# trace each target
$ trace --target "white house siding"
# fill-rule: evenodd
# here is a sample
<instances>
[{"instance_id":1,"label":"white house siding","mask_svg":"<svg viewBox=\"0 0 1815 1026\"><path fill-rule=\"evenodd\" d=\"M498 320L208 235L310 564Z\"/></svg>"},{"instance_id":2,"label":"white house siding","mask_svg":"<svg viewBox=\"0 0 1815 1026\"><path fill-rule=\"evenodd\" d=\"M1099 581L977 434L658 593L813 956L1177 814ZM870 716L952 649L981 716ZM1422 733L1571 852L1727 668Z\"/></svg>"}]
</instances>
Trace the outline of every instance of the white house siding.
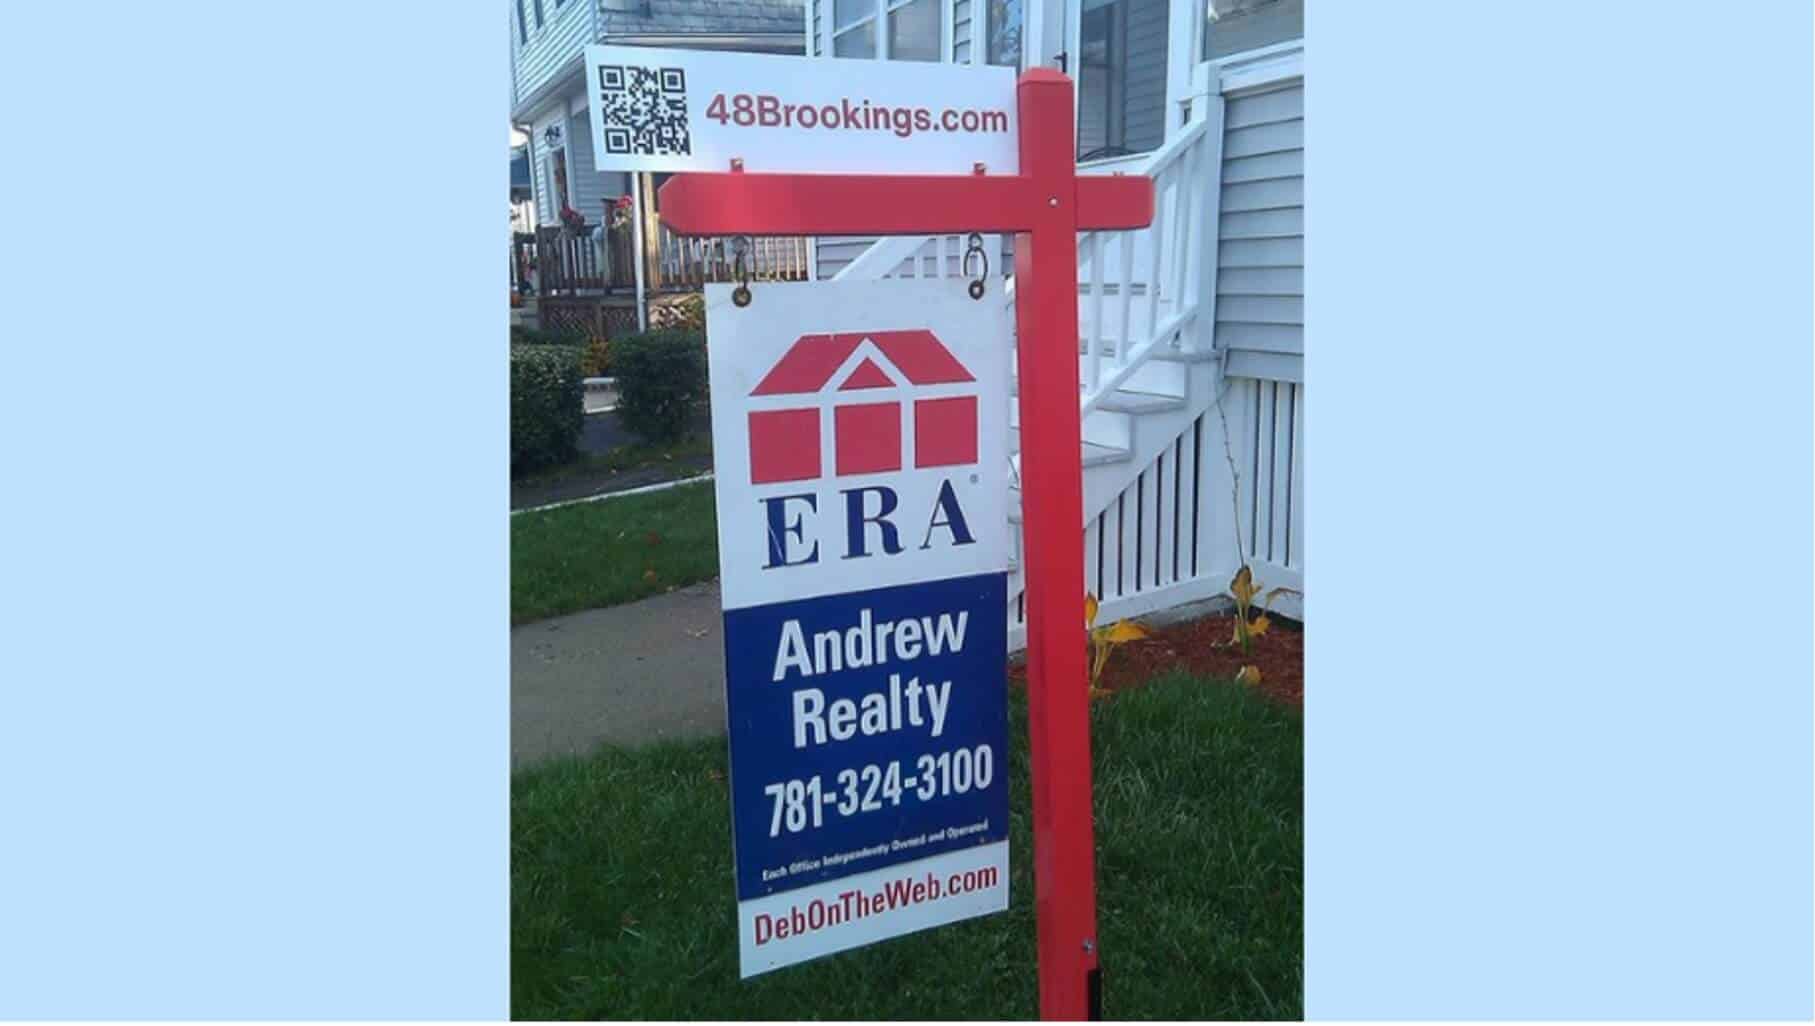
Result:
<instances>
[{"instance_id":1,"label":"white house siding","mask_svg":"<svg viewBox=\"0 0 1815 1026\"><path fill-rule=\"evenodd\" d=\"M571 63L590 41L594 25L593 0L542 0L545 16L541 29L535 25L534 0L523 0L528 36L527 43L520 42L517 30L515 7L517 0L509 0L512 38L515 45L513 67L514 93L513 106L524 102L562 73L569 70Z\"/></svg>"},{"instance_id":2,"label":"white house siding","mask_svg":"<svg viewBox=\"0 0 1815 1026\"><path fill-rule=\"evenodd\" d=\"M570 115L569 178L573 196L574 209L583 215L590 226L600 224L604 217L604 200L608 198L614 200L629 190L627 176L621 172L599 172L594 169L594 156L590 132L590 118L583 110Z\"/></svg>"},{"instance_id":3,"label":"white house siding","mask_svg":"<svg viewBox=\"0 0 1815 1026\"><path fill-rule=\"evenodd\" d=\"M1218 345L1232 350L1232 359L1248 354L1278 354L1261 360L1303 356L1303 85L1296 82L1226 99L1222 175L1215 332Z\"/></svg>"},{"instance_id":4,"label":"white house siding","mask_svg":"<svg viewBox=\"0 0 1815 1026\"><path fill-rule=\"evenodd\" d=\"M583 109L570 114L558 108L533 122L531 172L534 177L537 219L541 225L559 224L559 210L556 202L554 184L548 173L548 157L552 149L546 145L544 133L549 125L560 125L567 163L570 203L592 225L600 224L604 216L603 199L613 199L629 191L628 177L620 172L601 173L594 170L589 118Z\"/></svg>"}]
</instances>

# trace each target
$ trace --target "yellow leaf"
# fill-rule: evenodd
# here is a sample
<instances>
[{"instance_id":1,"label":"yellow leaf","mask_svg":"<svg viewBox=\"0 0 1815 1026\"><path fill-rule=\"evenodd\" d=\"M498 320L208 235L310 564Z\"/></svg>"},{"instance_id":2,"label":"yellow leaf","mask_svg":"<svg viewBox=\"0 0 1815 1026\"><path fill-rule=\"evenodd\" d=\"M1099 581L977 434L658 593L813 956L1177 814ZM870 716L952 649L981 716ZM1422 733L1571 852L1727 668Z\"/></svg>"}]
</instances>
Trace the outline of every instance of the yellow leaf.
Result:
<instances>
[{"instance_id":1,"label":"yellow leaf","mask_svg":"<svg viewBox=\"0 0 1815 1026\"><path fill-rule=\"evenodd\" d=\"M1245 607L1260 592L1260 585L1253 580L1251 569L1245 563L1238 571L1230 583L1229 589L1232 596Z\"/></svg>"},{"instance_id":2,"label":"yellow leaf","mask_svg":"<svg viewBox=\"0 0 1815 1026\"><path fill-rule=\"evenodd\" d=\"M1092 594L1087 592L1085 603L1085 624L1087 629L1093 627L1097 618L1099 605L1096 597Z\"/></svg>"},{"instance_id":3,"label":"yellow leaf","mask_svg":"<svg viewBox=\"0 0 1815 1026\"><path fill-rule=\"evenodd\" d=\"M1264 635L1270 627L1270 619L1264 614L1255 618L1249 625L1249 631L1251 635L1256 636Z\"/></svg>"},{"instance_id":4,"label":"yellow leaf","mask_svg":"<svg viewBox=\"0 0 1815 1026\"><path fill-rule=\"evenodd\" d=\"M1261 683L1261 673L1258 667L1253 665L1242 666L1235 676L1236 683L1253 686Z\"/></svg>"},{"instance_id":5,"label":"yellow leaf","mask_svg":"<svg viewBox=\"0 0 1815 1026\"><path fill-rule=\"evenodd\" d=\"M1124 619L1106 629L1106 639L1109 643L1116 644L1142 639L1149 636L1147 631L1140 625Z\"/></svg>"},{"instance_id":6,"label":"yellow leaf","mask_svg":"<svg viewBox=\"0 0 1815 1026\"><path fill-rule=\"evenodd\" d=\"M1088 691L1088 696L1091 701L1097 701L1107 697L1112 693L1108 690L1092 686Z\"/></svg>"}]
</instances>

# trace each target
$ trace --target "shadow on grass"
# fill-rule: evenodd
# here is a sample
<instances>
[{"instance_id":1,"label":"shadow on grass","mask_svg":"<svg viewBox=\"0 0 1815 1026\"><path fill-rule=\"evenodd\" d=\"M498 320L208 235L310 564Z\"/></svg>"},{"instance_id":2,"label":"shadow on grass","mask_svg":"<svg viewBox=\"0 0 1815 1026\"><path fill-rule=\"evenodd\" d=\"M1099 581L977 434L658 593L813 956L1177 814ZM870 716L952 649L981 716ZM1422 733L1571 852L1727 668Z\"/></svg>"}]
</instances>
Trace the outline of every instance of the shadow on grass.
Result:
<instances>
[{"instance_id":1,"label":"shadow on grass","mask_svg":"<svg viewBox=\"0 0 1815 1026\"><path fill-rule=\"evenodd\" d=\"M663 1018L1031 1019L1037 1015L1025 706L1018 692L1011 695L1011 904L1008 912L897 939L739 982L724 741L661 745L556 762L517 774L512 785L512 1014L517 1019ZM1297 1019L1302 1012L1302 717L1234 685L1173 674L1093 706L1100 918L1106 1018Z\"/></svg>"}]
</instances>

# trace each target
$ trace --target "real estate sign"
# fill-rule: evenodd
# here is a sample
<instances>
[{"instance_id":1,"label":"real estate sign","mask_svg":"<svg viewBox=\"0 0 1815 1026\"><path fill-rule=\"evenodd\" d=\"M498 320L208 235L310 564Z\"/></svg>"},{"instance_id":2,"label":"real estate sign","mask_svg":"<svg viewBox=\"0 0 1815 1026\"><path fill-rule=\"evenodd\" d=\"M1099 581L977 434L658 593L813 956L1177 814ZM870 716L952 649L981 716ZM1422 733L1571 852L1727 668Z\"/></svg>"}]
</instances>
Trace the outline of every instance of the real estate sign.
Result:
<instances>
[{"instance_id":1,"label":"real estate sign","mask_svg":"<svg viewBox=\"0 0 1815 1026\"><path fill-rule=\"evenodd\" d=\"M743 976L921 929L1007 908L1006 622L1009 312L997 288L976 302L959 279L758 286L751 306L736 307L728 285L706 286L740 948Z\"/></svg>"},{"instance_id":2,"label":"real estate sign","mask_svg":"<svg viewBox=\"0 0 1815 1026\"><path fill-rule=\"evenodd\" d=\"M585 64L594 165L600 171L727 171L739 159L747 170L828 173L968 173L980 162L992 173L1015 173L1019 167L1014 68L897 61L863 61L628 46L587 46Z\"/></svg>"}]
</instances>

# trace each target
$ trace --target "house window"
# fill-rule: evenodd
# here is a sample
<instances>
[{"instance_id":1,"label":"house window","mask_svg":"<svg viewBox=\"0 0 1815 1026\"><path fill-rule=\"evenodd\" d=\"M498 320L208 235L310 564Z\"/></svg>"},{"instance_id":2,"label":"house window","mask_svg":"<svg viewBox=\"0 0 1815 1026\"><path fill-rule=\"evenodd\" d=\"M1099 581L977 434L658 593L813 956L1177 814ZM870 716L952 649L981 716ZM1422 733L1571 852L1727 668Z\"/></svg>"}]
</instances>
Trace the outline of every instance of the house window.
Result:
<instances>
[{"instance_id":1,"label":"house window","mask_svg":"<svg viewBox=\"0 0 1815 1026\"><path fill-rule=\"evenodd\" d=\"M943 24L945 0L833 0L833 55L842 57L929 61L943 60Z\"/></svg>"},{"instance_id":2,"label":"house window","mask_svg":"<svg viewBox=\"0 0 1815 1026\"><path fill-rule=\"evenodd\" d=\"M534 11L535 15L535 22L538 29L543 27L545 18L543 0L533 0Z\"/></svg>"},{"instance_id":3,"label":"house window","mask_svg":"<svg viewBox=\"0 0 1815 1026\"><path fill-rule=\"evenodd\" d=\"M986 15L986 62L993 65L1019 66L1021 53L1022 16L1022 0L987 0Z\"/></svg>"},{"instance_id":4,"label":"house window","mask_svg":"<svg viewBox=\"0 0 1815 1026\"><path fill-rule=\"evenodd\" d=\"M1303 37L1304 0L1208 0L1202 49L1203 59L1215 59L1282 42Z\"/></svg>"},{"instance_id":5,"label":"house window","mask_svg":"<svg viewBox=\"0 0 1815 1026\"><path fill-rule=\"evenodd\" d=\"M833 53L839 57L868 58L876 56L875 22L878 3L874 0L833 0L834 15L833 24Z\"/></svg>"},{"instance_id":6,"label":"house window","mask_svg":"<svg viewBox=\"0 0 1815 1026\"><path fill-rule=\"evenodd\" d=\"M516 0L515 5L516 16L520 42L527 45L528 39L527 23L524 5L524 0Z\"/></svg>"},{"instance_id":7,"label":"house window","mask_svg":"<svg viewBox=\"0 0 1815 1026\"><path fill-rule=\"evenodd\" d=\"M895 60L940 61L944 0L906 0L888 3L888 56Z\"/></svg>"},{"instance_id":8,"label":"house window","mask_svg":"<svg viewBox=\"0 0 1815 1026\"><path fill-rule=\"evenodd\" d=\"M1078 153L1080 161L1149 152L1164 139L1168 17L1166 0L1086 0L1082 14L1078 67Z\"/></svg>"}]
</instances>

